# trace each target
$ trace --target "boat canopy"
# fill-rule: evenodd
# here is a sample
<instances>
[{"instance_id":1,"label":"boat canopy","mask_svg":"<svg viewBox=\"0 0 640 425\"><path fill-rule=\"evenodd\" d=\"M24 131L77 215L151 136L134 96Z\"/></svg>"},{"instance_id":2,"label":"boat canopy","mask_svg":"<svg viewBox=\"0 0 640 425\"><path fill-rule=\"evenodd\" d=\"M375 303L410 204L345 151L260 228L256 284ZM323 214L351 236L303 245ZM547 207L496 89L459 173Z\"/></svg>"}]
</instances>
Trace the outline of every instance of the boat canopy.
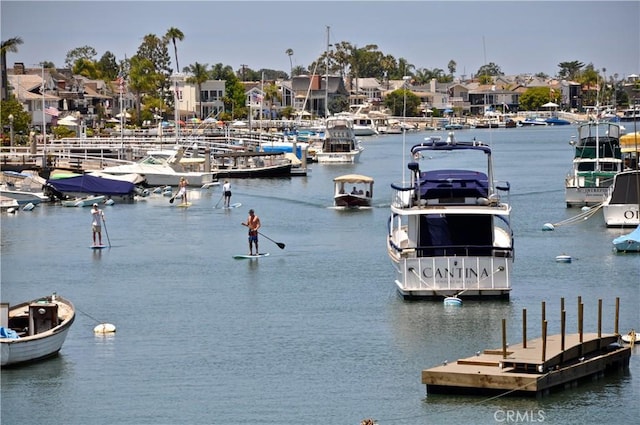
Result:
<instances>
[{"instance_id":1,"label":"boat canopy","mask_svg":"<svg viewBox=\"0 0 640 425\"><path fill-rule=\"evenodd\" d=\"M636 152L640 152L640 132L626 134L620 137L621 151L625 153Z\"/></svg>"},{"instance_id":2,"label":"boat canopy","mask_svg":"<svg viewBox=\"0 0 640 425\"><path fill-rule=\"evenodd\" d=\"M65 178L47 179L47 185L52 187L56 190L63 193L75 192L92 194L111 195L124 195L132 193L135 189L135 185L131 182L102 177L97 177L86 174L84 175Z\"/></svg>"},{"instance_id":3,"label":"boat canopy","mask_svg":"<svg viewBox=\"0 0 640 425\"><path fill-rule=\"evenodd\" d=\"M339 176L334 178L334 182L339 183L371 183L375 180L369 176L354 174L349 174L347 175Z\"/></svg>"}]
</instances>

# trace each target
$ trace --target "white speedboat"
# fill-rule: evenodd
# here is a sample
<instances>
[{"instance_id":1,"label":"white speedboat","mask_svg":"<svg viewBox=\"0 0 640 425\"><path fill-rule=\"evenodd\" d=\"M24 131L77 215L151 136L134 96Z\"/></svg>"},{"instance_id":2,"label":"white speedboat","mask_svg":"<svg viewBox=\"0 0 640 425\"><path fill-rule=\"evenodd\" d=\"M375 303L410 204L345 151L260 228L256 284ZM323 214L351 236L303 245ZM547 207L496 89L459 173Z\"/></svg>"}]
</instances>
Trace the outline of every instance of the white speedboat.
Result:
<instances>
[{"instance_id":1,"label":"white speedboat","mask_svg":"<svg viewBox=\"0 0 640 425\"><path fill-rule=\"evenodd\" d=\"M201 187L206 184L214 181L215 173L204 170L205 166L206 158L202 157L188 158L182 158L182 154L180 150L162 150L148 152L147 156L136 162L131 162L121 165L106 167L100 171L104 173L116 175L131 174L138 174L145 178L148 186L157 186L174 185L178 183L181 177L185 177L190 186L196 186Z\"/></svg>"},{"instance_id":2,"label":"white speedboat","mask_svg":"<svg viewBox=\"0 0 640 425\"><path fill-rule=\"evenodd\" d=\"M359 161L360 154L364 150L359 142L356 138L353 127L353 121L347 118L334 116L336 117L329 117L326 121L326 131L321 150L315 152L315 160L319 163L355 163Z\"/></svg>"},{"instance_id":3,"label":"white speedboat","mask_svg":"<svg viewBox=\"0 0 640 425\"><path fill-rule=\"evenodd\" d=\"M509 191L509 183L497 184L493 178L491 148L482 142L458 142L451 132L446 141L428 137L425 142L411 147L410 181L392 185L393 195L388 226L387 252L396 270L395 283L399 292L405 299L420 298L468 297L479 298L508 298L511 290L510 278L513 261L513 233L510 226L511 206L501 200L498 191ZM423 171L417 161L426 150L429 164L440 163L442 168ZM464 162L469 166L459 170L455 165Z\"/></svg>"},{"instance_id":4,"label":"white speedboat","mask_svg":"<svg viewBox=\"0 0 640 425\"><path fill-rule=\"evenodd\" d=\"M0 195L16 200L20 206L25 205L30 203L36 205L42 202L47 202L51 199L43 193L43 185L47 182L34 171L27 170L23 172L3 171L1 176L0 185Z\"/></svg>"},{"instance_id":5,"label":"white speedboat","mask_svg":"<svg viewBox=\"0 0 640 425\"><path fill-rule=\"evenodd\" d=\"M0 315L5 318L0 327L0 340L1 366L5 367L32 362L57 355L65 340L68 332L75 319L75 310L73 304L69 301L54 294L53 295L37 299L10 307L7 303L0 304Z\"/></svg>"},{"instance_id":6,"label":"white speedboat","mask_svg":"<svg viewBox=\"0 0 640 425\"><path fill-rule=\"evenodd\" d=\"M352 174L340 176L333 179L334 185L334 207L354 208L370 207L372 200L374 179L368 176Z\"/></svg>"},{"instance_id":7,"label":"white speedboat","mask_svg":"<svg viewBox=\"0 0 640 425\"><path fill-rule=\"evenodd\" d=\"M620 145L621 128L617 123L591 121L578 127L578 142L571 141L570 143L574 148L574 155L571 172L565 178L565 201L567 207L593 206L601 203L605 200L615 175L621 171L623 166Z\"/></svg>"}]
</instances>

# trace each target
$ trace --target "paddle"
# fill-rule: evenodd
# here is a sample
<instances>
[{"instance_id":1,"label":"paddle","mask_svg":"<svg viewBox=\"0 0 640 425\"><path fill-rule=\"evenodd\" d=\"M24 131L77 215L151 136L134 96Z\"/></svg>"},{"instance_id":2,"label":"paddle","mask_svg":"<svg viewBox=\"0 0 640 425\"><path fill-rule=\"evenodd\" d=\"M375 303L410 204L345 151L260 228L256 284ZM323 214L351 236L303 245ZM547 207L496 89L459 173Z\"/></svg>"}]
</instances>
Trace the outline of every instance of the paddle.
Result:
<instances>
[{"instance_id":1,"label":"paddle","mask_svg":"<svg viewBox=\"0 0 640 425\"><path fill-rule=\"evenodd\" d=\"M215 206L214 209L217 208L221 200L222 200L224 196L224 191L223 193L218 201Z\"/></svg>"},{"instance_id":2,"label":"paddle","mask_svg":"<svg viewBox=\"0 0 640 425\"><path fill-rule=\"evenodd\" d=\"M258 231L256 231L258 234L271 241L277 245L280 249L285 249L285 244L281 242L278 242L270 238L262 233ZM248 228L247 224L243 223L242 224L243 226L247 226Z\"/></svg>"},{"instance_id":3,"label":"paddle","mask_svg":"<svg viewBox=\"0 0 640 425\"><path fill-rule=\"evenodd\" d=\"M169 202L172 204L180 191L179 190L170 198Z\"/></svg>"},{"instance_id":4,"label":"paddle","mask_svg":"<svg viewBox=\"0 0 640 425\"><path fill-rule=\"evenodd\" d=\"M102 217L103 225L104 225L105 233L106 234L109 246L110 247L111 247L111 243L109 237L107 228L106 224L106 220L105 222L104 217Z\"/></svg>"}]
</instances>

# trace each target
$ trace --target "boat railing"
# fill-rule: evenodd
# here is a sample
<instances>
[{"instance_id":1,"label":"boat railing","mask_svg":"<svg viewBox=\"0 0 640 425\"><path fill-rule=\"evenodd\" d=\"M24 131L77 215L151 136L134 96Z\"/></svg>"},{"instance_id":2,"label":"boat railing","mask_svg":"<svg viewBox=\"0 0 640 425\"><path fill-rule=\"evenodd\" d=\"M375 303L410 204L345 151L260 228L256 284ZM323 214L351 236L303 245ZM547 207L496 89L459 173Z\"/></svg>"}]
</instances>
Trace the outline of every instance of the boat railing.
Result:
<instances>
[{"instance_id":1,"label":"boat railing","mask_svg":"<svg viewBox=\"0 0 640 425\"><path fill-rule=\"evenodd\" d=\"M497 247L492 245L420 245L399 247L391 239L389 242L391 247L398 252L415 252L416 257L491 257L491 256L508 258L513 256L513 247Z\"/></svg>"}]
</instances>

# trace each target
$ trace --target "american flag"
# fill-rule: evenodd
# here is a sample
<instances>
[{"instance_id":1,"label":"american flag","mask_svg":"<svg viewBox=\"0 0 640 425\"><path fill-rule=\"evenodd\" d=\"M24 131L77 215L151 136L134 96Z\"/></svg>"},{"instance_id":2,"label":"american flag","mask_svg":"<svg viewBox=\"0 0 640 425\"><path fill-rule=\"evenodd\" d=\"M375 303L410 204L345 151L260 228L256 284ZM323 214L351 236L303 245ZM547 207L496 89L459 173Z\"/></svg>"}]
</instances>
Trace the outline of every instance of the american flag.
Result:
<instances>
[{"instance_id":1,"label":"american flag","mask_svg":"<svg viewBox=\"0 0 640 425\"><path fill-rule=\"evenodd\" d=\"M117 79L116 80L117 83L119 88L119 93L123 93L124 92L125 80L122 75L118 75Z\"/></svg>"},{"instance_id":2,"label":"american flag","mask_svg":"<svg viewBox=\"0 0 640 425\"><path fill-rule=\"evenodd\" d=\"M44 109L45 114L46 114L57 117L59 114L59 112L57 108L52 107L48 107Z\"/></svg>"}]
</instances>

